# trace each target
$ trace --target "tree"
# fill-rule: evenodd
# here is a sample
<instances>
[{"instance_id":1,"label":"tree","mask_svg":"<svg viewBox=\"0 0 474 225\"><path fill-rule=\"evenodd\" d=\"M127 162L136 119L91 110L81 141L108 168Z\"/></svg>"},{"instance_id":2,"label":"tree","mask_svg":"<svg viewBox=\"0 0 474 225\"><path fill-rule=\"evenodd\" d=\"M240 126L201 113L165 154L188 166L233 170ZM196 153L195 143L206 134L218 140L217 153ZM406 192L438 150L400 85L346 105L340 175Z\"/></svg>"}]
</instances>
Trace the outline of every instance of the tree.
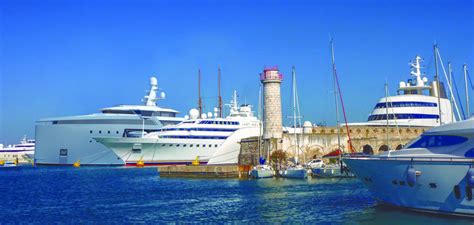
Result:
<instances>
[{"instance_id":1,"label":"tree","mask_svg":"<svg viewBox=\"0 0 474 225\"><path fill-rule=\"evenodd\" d=\"M286 162L287 158L287 153L282 150L277 150L272 152L270 157L272 162L276 168L274 169L279 170L280 170L282 166L283 163Z\"/></svg>"}]
</instances>

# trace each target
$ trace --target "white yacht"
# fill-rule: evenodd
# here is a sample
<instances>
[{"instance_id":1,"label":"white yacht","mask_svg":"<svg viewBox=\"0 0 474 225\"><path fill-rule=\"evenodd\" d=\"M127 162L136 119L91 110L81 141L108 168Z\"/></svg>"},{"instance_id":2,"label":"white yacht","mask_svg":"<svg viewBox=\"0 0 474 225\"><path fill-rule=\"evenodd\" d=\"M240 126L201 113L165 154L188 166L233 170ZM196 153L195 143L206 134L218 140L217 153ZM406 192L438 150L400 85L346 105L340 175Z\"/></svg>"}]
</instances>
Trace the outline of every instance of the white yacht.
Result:
<instances>
[{"instance_id":1,"label":"white yacht","mask_svg":"<svg viewBox=\"0 0 474 225\"><path fill-rule=\"evenodd\" d=\"M96 136L116 137L139 136L143 135L142 132L153 132L166 125L172 125L182 122L184 118L176 117L178 111L157 106L156 102L165 97L163 92L160 96L157 95L158 89L157 79L151 76L150 81L151 88L143 100L145 105L122 105L101 109L101 113L86 115L71 116L41 119L37 121L35 134L36 144L35 160L37 164L56 165L65 165L72 164L79 160L82 165L122 165L125 163L116 154L93 139Z\"/></svg>"},{"instance_id":2,"label":"white yacht","mask_svg":"<svg viewBox=\"0 0 474 225\"><path fill-rule=\"evenodd\" d=\"M417 126L432 127L450 123L455 121L454 113L450 102L447 98L443 83L439 84L440 90L438 90L438 85L436 81L428 81L428 78L422 74L420 64L422 60L421 56L416 56L412 63L410 63L412 78L405 82L403 81L399 83L398 91L398 95L380 98L369 117L367 122L363 123L351 123L350 125L384 126L388 124L390 126ZM440 98L437 97L439 92Z\"/></svg>"},{"instance_id":3,"label":"white yacht","mask_svg":"<svg viewBox=\"0 0 474 225\"><path fill-rule=\"evenodd\" d=\"M352 172L368 187L375 199L381 203L410 209L474 217L474 201L473 197L474 185L474 118L433 128L427 131L408 145L405 149L385 152L379 155L369 156L362 155L345 157L344 161Z\"/></svg>"},{"instance_id":4,"label":"white yacht","mask_svg":"<svg viewBox=\"0 0 474 225\"><path fill-rule=\"evenodd\" d=\"M0 160L11 161L17 160L21 163L28 162L28 160L33 158L35 149L35 140L31 139L27 139L26 136L21 140L20 144L17 144L5 146L2 144L0 144Z\"/></svg>"},{"instance_id":5,"label":"white yacht","mask_svg":"<svg viewBox=\"0 0 474 225\"><path fill-rule=\"evenodd\" d=\"M147 134L141 138L117 137L110 137L98 135L94 139L111 149L128 165L133 166L139 163L148 166L171 165L176 165L180 164L185 165L194 163L207 164L236 164L240 150L240 146L239 142L244 138L255 136L259 134L260 121L254 116L250 105L243 105L238 107L236 94L234 91L234 98L230 106L230 114L225 118L217 118L217 113L213 114L211 113L199 115L198 109L190 109L190 118L177 125L169 126L159 129L159 131Z\"/></svg>"}]
</instances>

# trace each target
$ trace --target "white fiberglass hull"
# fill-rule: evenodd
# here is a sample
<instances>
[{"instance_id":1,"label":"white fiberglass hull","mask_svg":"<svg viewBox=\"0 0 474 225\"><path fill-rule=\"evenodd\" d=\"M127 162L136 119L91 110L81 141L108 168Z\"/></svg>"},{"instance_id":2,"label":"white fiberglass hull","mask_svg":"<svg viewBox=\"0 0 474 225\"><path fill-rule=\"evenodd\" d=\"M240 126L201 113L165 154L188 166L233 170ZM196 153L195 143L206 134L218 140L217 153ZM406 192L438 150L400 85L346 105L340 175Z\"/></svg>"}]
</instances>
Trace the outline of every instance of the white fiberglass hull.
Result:
<instances>
[{"instance_id":1,"label":"white fiberglass hull","mask_svg":"<svg viewBox=\"0 0 474 225\"><path fill-rule=\"evenodd\" d=\"M211 156L216 152L224 140L209 140L204 144L197 144L191 140L182 141L179 145L167 139L145 138L94 138L99 142L111 149L114 153L124 161L126 166L136 166L138 161L142 160L145 166L176 165L187 165L192 163L198 156L200 164L206 164Z\"/></svg>"},{"instance_id":2,"label":"white fiberglass hull","mask_svg":"<svg viewBox=\"0 0 474 225\"><path fill-rule=\"evenodd\" d=\"M474 164L474 159L457 158L457 162L455 157L450 159L434 158L414 159L408 158L383 159L377 158L364 157L362 158L345 158L344 161L350 169L368 188L376 200L382 203L405 208L419 210L441 213L469 216L474 216L474 200L469 200L468 193L470 188L472 193L474 187L468 185L467 175L468 171ZM408 169L411 167L417 171L416 181L413 183L409 182Z\"/></svg>"}]
</instances>

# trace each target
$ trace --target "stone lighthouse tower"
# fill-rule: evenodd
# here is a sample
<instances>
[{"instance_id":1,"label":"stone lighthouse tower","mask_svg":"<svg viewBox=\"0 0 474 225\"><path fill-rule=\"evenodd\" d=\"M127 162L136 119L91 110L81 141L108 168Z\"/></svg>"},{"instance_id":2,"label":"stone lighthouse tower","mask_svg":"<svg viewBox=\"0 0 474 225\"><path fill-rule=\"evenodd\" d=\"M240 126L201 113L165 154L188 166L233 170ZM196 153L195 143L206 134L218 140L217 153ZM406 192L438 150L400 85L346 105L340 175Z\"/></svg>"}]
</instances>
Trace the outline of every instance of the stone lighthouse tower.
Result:
<instances>
[{"instance_id":1,"label":"stone lighthouse tower","mask_svg":"<svg viewBox=\"0 0 474 225\"><path fill-rule=\"evenodd\" d=\"M281 98L280 87L283 79L283 75L279 73L278 67L266 67L263 72L260 76L260 80L263 85L264 107L263 135L263 142L264 149L268 151L281 150L282 130L282 121Z\"/></svg>"}]
</instances>

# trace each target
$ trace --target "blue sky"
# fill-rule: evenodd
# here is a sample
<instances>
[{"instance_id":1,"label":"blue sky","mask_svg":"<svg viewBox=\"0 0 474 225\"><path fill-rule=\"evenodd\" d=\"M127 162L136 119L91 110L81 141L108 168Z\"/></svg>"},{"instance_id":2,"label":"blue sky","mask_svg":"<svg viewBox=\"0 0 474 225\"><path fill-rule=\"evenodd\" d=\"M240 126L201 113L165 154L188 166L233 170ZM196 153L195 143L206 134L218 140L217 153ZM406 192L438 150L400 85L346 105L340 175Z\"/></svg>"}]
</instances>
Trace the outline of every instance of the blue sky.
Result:
<instances>
[{"instance_id":1,"label":"blue sky","mask_svg":"<svg viewBox=\"0 0 474 225\"><path fill-rule=\"evenodd\" d=\"M295 66L297 71L302 112L305 120L335 124L329 44L329 33L335 38L336 61L349 120L353 122L366 120L377 99L384 95L384 82L389 81L390 91L394 95L398 81L409 79L408 61L418 54L425 58L426 72L430 80L434 75L432 44L438 41L443 60L452 62L458 85L462 85L461 70L463 62L474 68L473 51L473 1L368 1L224 1L80 0L0 0L0 143L14 143L25 134L34 137L34 124L38 118L94 113L100 108L118 104L138 104L148 86L148 80L151 75L157 76L160 87L167 93L167 99L160 102L160 106L174 108L184 113L197 104L197 69L202 69L204 103L208 110L215 106L217 67L222 67L224 101L228 102L234 89L239 91L240 101L257 105L259 82L259 74L265 65L278 65L285 78L282 88L284 118L290 112L291 80L291 66Z\"/></svg>"}]
</instances>

